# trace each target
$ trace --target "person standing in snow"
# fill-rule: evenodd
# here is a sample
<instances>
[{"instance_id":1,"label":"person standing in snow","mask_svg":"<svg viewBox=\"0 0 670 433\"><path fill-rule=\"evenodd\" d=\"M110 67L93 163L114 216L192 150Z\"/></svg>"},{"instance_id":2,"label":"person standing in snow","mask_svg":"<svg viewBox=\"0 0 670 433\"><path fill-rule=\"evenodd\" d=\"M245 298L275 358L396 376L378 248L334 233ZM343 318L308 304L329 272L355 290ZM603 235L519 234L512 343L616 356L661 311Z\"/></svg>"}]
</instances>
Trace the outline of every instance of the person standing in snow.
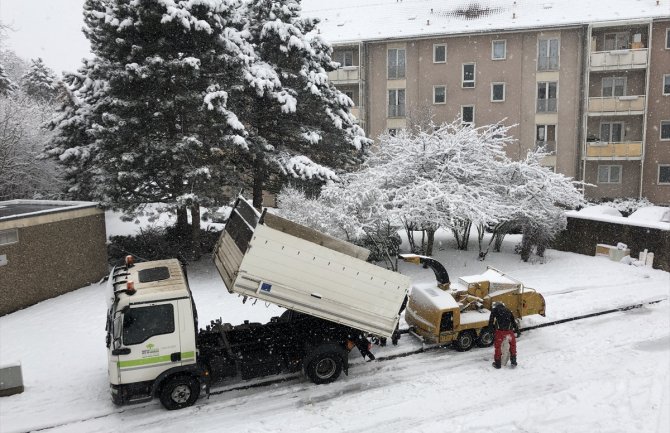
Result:
<instances>
[{"instance_id":1,"label":"person standing in snow","mask_svg":"<svg viewBox=\"0 0 670 433\"><path fill-rule=\"evenodd\" d=\"M499 370L501 367L501 346L504 339L509 336L511 365L516 367L517 363L516 339L514 335L519 336L520 332L513 314L503 303L495 302L489 320L489 328L495 330L494 343L494 359L493 366Z\"/></svg>"}]
</instances>

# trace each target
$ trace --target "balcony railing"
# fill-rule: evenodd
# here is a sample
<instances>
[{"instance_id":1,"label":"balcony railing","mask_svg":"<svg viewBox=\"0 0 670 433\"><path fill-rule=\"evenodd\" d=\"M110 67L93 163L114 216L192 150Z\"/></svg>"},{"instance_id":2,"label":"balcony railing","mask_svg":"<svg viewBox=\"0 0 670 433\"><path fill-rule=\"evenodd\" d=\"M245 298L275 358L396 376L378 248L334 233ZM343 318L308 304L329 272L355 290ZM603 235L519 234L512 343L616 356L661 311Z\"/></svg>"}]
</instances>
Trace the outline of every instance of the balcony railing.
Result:
<instances>
[{"instance_id":1,"label":"balcony railing","mask_svg":"<svg viewBox=\"0 0 670 433\"><path fill-rule=\"evenodd\" d=\"M647 48L635 49L618 50L595 52L591 53L590 58L590 66L591 70L609 70L646 68L648 52Z\"/></svg>"},{"instance_id":2,"label":"balcony railing","mask_svg":"<svg viewBox=\"0 0 670 433\"><path fill-rule=\"evenodd\" d=\"M357 83L360 78L359 66L348 66L346 67L342 67L334 71L328 73L329 80L335 84L352 83Z\"/></svg>"},{"instance_id":3,"label":"balcony railing","mask_svg":"<svg viewBox=\"0 0 670 433\"><path fill-rule=\"evenodd\" d=\"M641 159L642 155L643 145L642 141L619 142L615 143L597 142L586 142L586 159Z\"/></svg>"},{"instance_id":4,"label":"balcony railing","mask_svg":"<svg viewBox=\"0 0 670 433\"><path fill-rule=\"evenodd\" d=\"M588 103L588 111L590 115L637 114L644 114L645 104L645 95L636 95L634 96L597 97L590 97Z\"/></svg>"},{"instance_id":5,"label":"balcony railing","mask_svg":"<svg viewBox=\"0 0 670 433\"><path fill-rule=\"evenodd\" d=\"M388 117L404 117L405 115L405 104L399 104L395 105L388 105Z\"/></svg>"},{"instance_id":6,"label":"balcony railing","mask_svg":"<svg viewBox=\"0 0 670 433\"><path fill-rule=\"evenodd\" d=\"M556 141L536 141L536 150L540 149L541 148L544 153L555 154L556 150Z\"/></svg>"}]
</instances>

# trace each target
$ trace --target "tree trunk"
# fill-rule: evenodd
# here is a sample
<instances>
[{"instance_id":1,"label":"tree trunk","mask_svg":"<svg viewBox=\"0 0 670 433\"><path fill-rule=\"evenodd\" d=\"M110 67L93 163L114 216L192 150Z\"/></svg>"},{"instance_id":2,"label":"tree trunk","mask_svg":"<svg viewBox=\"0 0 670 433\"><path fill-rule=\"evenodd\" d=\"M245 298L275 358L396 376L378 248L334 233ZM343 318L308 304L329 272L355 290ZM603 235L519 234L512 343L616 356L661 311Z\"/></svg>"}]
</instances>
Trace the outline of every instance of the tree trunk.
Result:
<instances>
[{"instance_id":1,"label":"tree trunk","mask_svg":"<svg viewBox=\"0 0 670 433\"><path fill-rule=\"evenodd\" d=\"M199 205L196 201L190 208L192 221L191 228L191 244L192 256L193 260L199 260L201 255L200 238L200 209Z\"/></svg>"},{"instance_id":2,"label":"tree trunk","mask_svg":"<svg viewBox=\"0 0 670 433\"><path fill-rule=\"evenodd\" d=\"M188 223L187 206L178 206L177 209L177 218L176 225L177 231L180 236L188 233Z\"/></svg>"},{"instance_id":3,"label":"tree trunk","mask_svg":"<svg viewBox=\"0 0 670 433\"><path fill-rule=\"evenodd\" d=\"M262 208L263 198L263 191L266 174L266 167L263 161L262 157L257 157L254 163L254 168L253 191L252 189L253 197L253 201L252 203L255 208L260 209Z\"/></svg>"},{"instance_id":4,"label":"tree trunk","mask_svg":"<svg viewBox=\"0 0 670 433\"><path fill-rule=\"evenodd\" d=\"M434 237L435 233L436 230L432 228L428 228L424 231L426 232L427 238L425 250L425 255L428 256L432 256L433 254Z\"/></svg>"}]
</instances>

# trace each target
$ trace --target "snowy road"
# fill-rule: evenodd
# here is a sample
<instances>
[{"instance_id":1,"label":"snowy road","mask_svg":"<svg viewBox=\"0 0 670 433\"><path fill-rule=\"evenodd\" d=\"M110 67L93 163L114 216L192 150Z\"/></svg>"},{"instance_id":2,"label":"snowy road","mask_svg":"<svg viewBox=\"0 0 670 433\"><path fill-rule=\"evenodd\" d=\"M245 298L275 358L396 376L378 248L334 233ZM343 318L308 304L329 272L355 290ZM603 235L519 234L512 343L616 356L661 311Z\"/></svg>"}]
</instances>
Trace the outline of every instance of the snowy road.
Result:
<instances>
[{"instance_id":1,"label":"snowy road","mask_svg":"<svg viewBox=\"0 0 670 433\"><path fill-rule=\"evenodd\" d=\"M198 401L195 407L175 412L164 411L157 401L138 407L114 408L107 389L104 337L104 302L100 286L88 287L4 317L0 318L0 364L21 360L27 389L23 394L0 399L0 432L12 432L45 429L51 432L109 432L123 430L161 431L310 432L513 432L670 432L670 295L670 275L665 272L622 265L599 258L549 251L547 263L521 263L513 253L490 254L486 264L505 270L546 295L548 316L525 318L523 327L660 298L667 300L640 308L528 331L519 340L519 368L495 370L491 367L492 349L475 349L463 354L447 348L363 365L353 354L350 374L329 385L316 386L300 378L268 386L219 393ZM277 307L246 304L226 292L214 270L207 262L193 266L189 272L201 322L223 316L226 322L239 323L244 319L263 320L282 312ZM482 272L483 263L475 261L476 252L459 252L447 248L436 256L447 265L452 277ZM418 348L419 344L406 334L398 347L376 348L375 353L382 356ZM401 268L416 281L430 281L433 275L417 266Z\"/></svg>"}]
</instances>

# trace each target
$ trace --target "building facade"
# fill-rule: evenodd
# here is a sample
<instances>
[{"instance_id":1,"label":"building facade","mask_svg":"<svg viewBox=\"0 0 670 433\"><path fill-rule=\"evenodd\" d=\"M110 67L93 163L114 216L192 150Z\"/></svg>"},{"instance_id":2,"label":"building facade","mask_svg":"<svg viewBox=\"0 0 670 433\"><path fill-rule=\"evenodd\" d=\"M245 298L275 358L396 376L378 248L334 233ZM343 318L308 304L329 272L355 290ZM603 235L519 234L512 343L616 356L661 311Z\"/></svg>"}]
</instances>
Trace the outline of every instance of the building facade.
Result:
<instances>
[{"instance_id":1,"label":"building facade","mask_svg":"<svg viewBox=\"0 0 670 433\"><path fill-rule=\"evenodd\" d=\"M457 117L476 126L499 123L514 125L510 131L517 141L506 150L511 158L522 159L528 151L540 148L549 153L543 164L551 169L592 185L585 188L585 195L591 199L630 198L645 197L656 204L670 205L670 2L649 2L648 17L639 18L631 11L630 18L600 19L597 10L590 14L591 20L566 24L543 20L540 15L511 29L495 30L496 21L477 20L495 14L510 14L513 19L524 12L522 2L484 10L479 4L461 19L468 24L453 32L429 29L446 16L431 8L419 34L406 37L391 34L393 29L356 41L337 42L342 36L326 26L325 37L331 32L335 37L333 58L343 66L329 74L331 81L355 101L354 113L370 138L377 138L381 134L425 123L429 119L436 123L451 122ZM533 4L549 12L564 13L557 4L548 3L541 5ZM448 16L444 19L456 26L458 17ZM628 10L622 10L616 15L625 17ZM613 3L599 2L614 7Z\"/></svg>"},{"instance_id":2,"label":"building facade","mask_svg":"<svg viewBox=\"0 0 670 433\"><path fill-rule=\"evenodd\" d=\"M74 290L98 281L108 273L105 220L104 212L95 203L24 200L0 201L0 316Z\"/></svg>"}]
</instances>

